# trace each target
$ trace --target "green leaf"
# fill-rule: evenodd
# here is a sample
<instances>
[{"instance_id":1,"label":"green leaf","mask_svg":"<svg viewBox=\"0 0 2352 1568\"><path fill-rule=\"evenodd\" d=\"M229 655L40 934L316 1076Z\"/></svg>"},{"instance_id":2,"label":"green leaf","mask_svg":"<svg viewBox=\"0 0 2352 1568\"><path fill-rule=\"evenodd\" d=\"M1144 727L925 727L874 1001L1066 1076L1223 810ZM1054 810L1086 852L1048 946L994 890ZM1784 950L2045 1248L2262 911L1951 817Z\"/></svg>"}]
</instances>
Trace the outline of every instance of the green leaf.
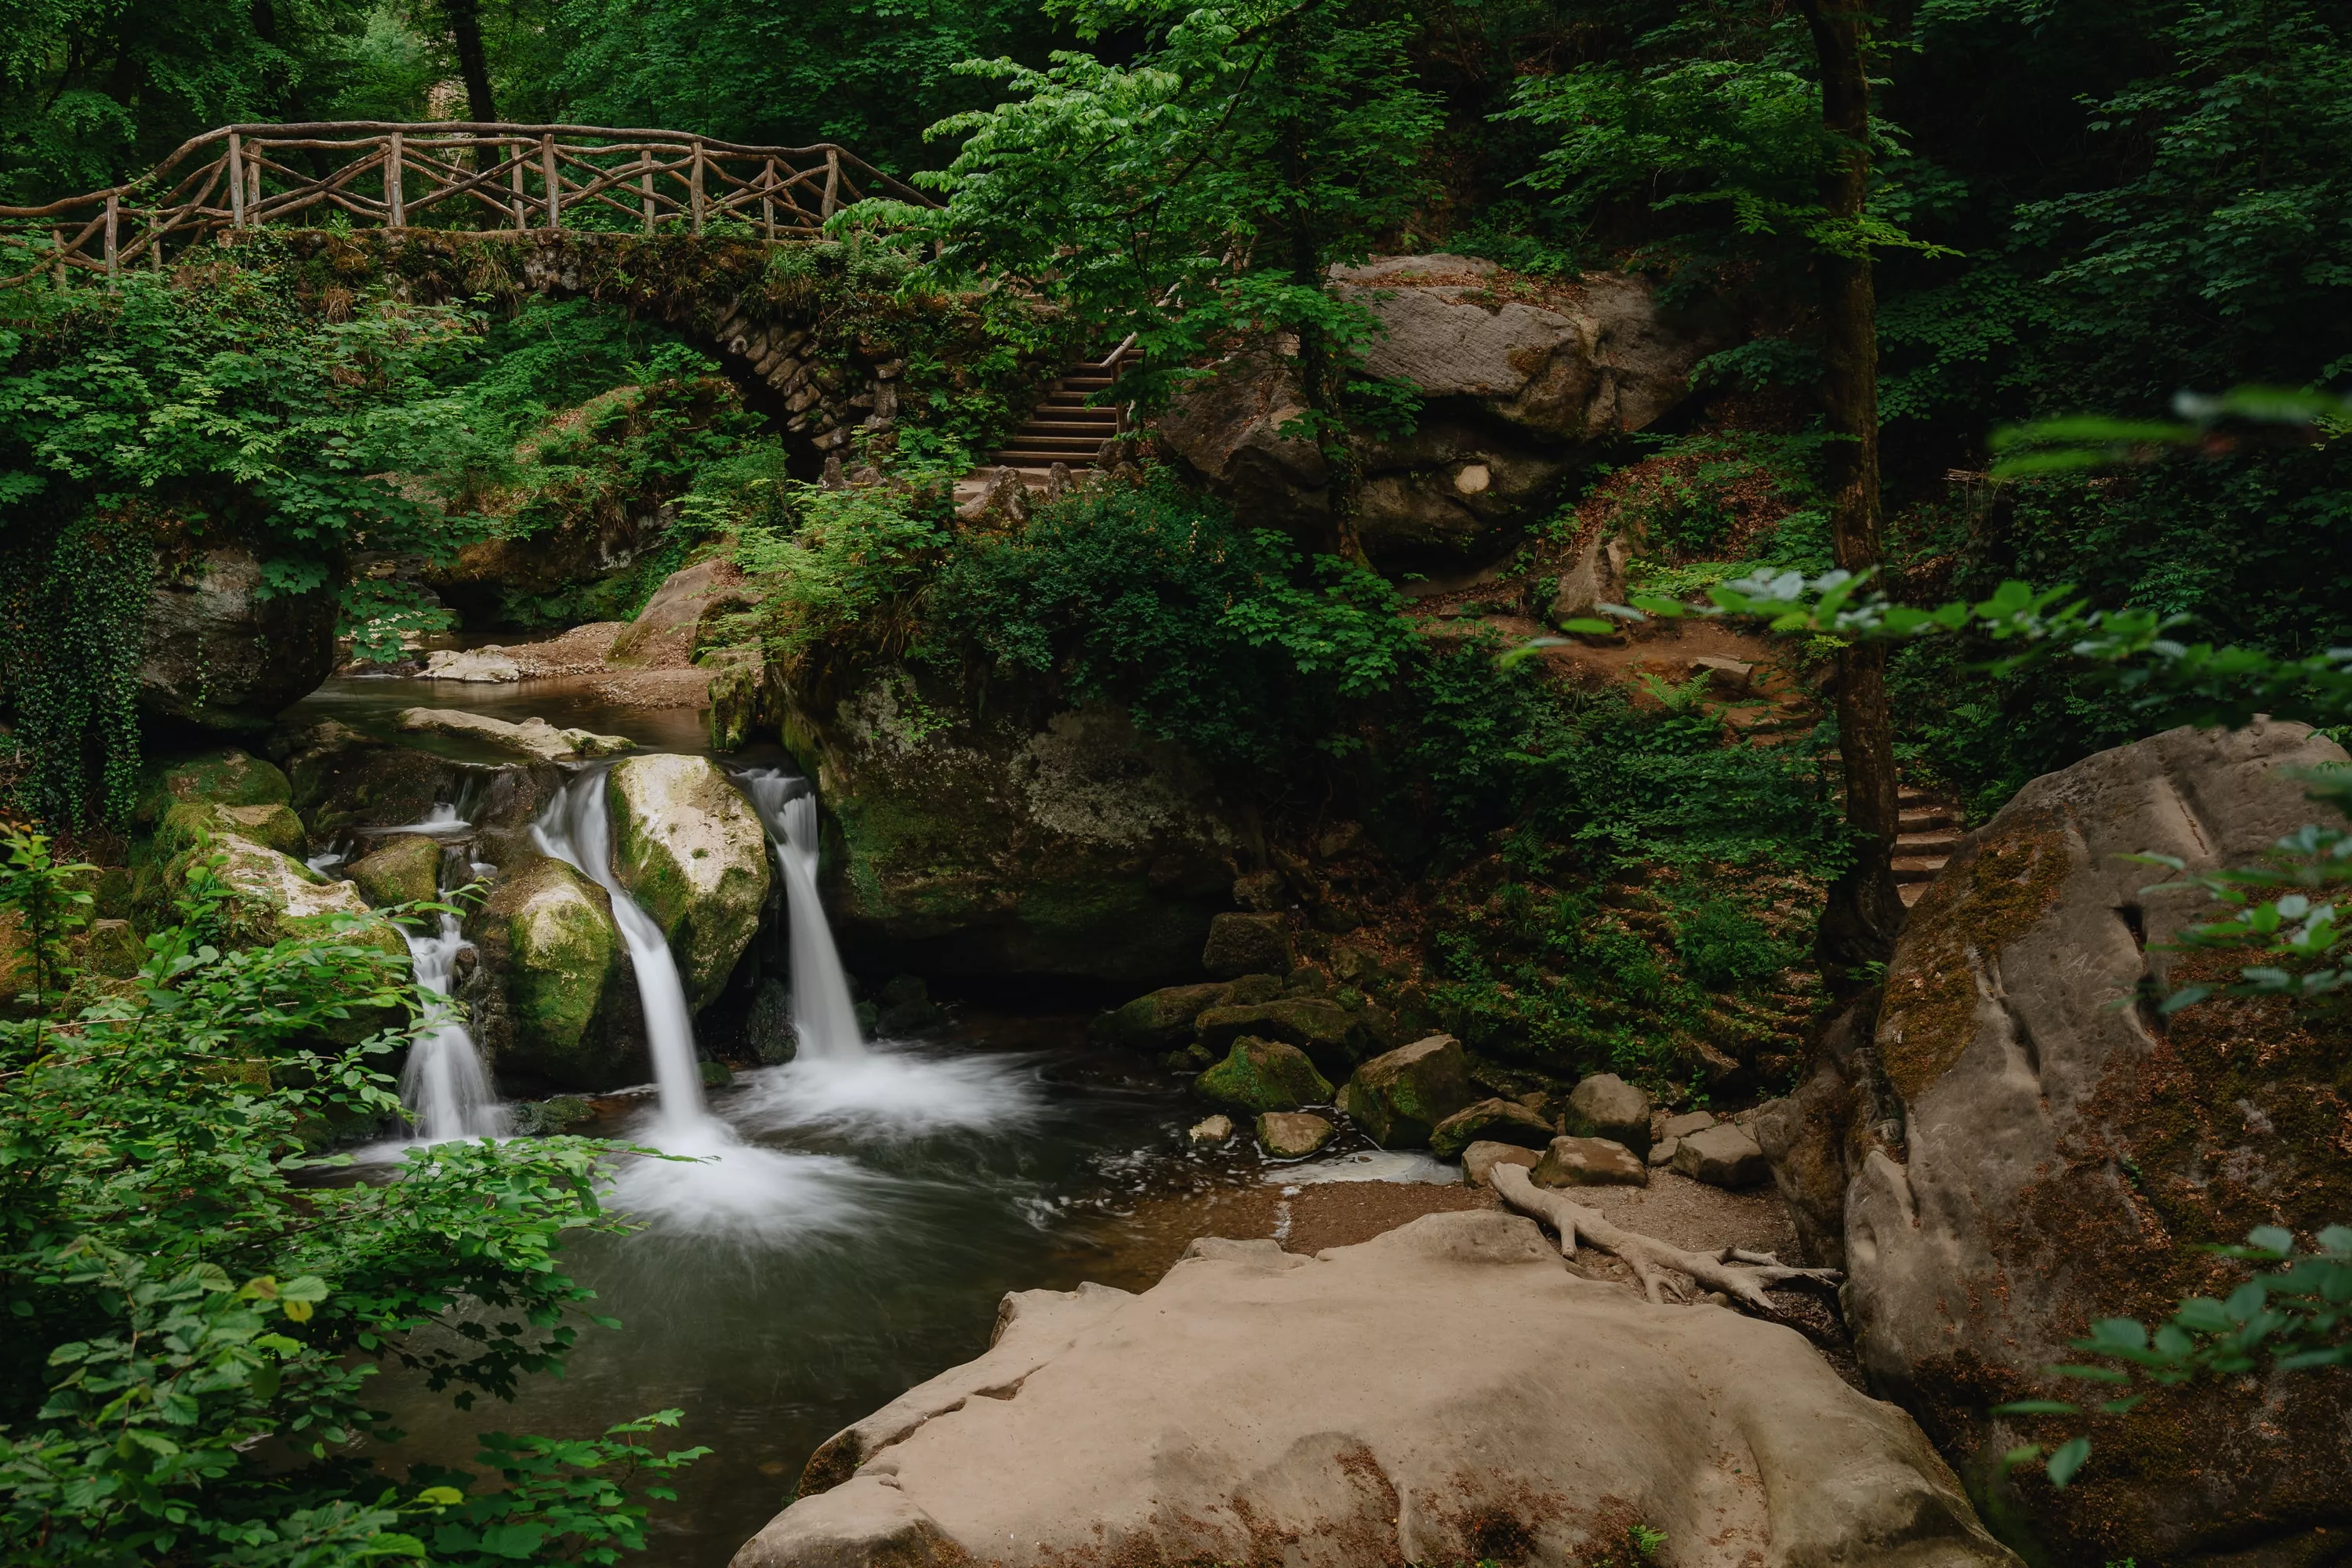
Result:
<instances>
[{"instance_id":1,"label":"green leaf","mask_svg":"<svg viewBox=\"0 0 2352 1568\"><path fill-rule=\"evenodd\" d=\"M2054 1489L2064 1489L2091 1455L2093 1446L2088 1436L2076 1436L2064 1444L2051 1455L2047 1469L2048 1476Z\"/></svg>"}]
</instances>

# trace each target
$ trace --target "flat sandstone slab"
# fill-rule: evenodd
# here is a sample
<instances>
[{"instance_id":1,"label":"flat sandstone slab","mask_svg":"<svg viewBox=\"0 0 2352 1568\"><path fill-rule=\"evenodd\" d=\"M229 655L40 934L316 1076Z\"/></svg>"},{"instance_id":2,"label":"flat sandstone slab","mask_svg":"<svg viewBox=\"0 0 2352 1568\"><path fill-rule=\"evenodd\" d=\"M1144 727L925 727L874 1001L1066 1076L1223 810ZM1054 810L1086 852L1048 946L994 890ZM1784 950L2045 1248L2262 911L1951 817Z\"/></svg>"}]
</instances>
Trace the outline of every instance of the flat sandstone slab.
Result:
<instances>
[{"instance_id":1,"label":"flat sandstone slab","mask_svg":"<svg viewBox=\"0 0 2352 1568\"><path fill-rule=\"evenodd\" d=\"M1430 1215L1363 1244L1302 1258L1266 1241L1198 1241L1160 1283L1139 1296L1101 1288L1011 1295L988 1354L914 1389L818 1451L795 1501L738 1552L732 1567L1280 1561L1296 1566L1477 1561L1507 1540L1520 1561L1563 1564L1619 1549L1634 1523L1664 1531L1677 1568L1737 1568L1748 1563L1869 1563L1902 1568L2016 1568L2016 1560L1983 1532L1955 1479L1906 1415L1849 1388L1795 1331L1710 1307L1654 1307L1617 1286L1573 1277L1531 1221L1479 1209Z\"/></svg>"}]
</instances>

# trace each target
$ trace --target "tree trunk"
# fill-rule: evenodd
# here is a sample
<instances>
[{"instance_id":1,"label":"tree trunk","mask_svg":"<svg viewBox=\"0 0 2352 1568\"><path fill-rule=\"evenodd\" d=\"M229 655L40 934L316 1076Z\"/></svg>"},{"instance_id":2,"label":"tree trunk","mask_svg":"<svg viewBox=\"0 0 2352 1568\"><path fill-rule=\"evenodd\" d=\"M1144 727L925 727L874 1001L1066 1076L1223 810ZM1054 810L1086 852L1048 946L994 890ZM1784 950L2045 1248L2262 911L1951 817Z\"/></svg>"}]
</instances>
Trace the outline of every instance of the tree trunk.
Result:
<instances>
[{"instance_id":1,"label":"tree trunk","mask_svg":"<svg viewBox=\"0 0 2352 1568\"><path fill-rule=\"evenodd\" d=\"M1888 959L1905 913L1891 871L1899 816L1883 644L1859 643L1837 657L1836 704L1849 824L1857 837L1855 865L1832 887L1817 947L1824 974L1834 992L1850 993L1870 984L1864 966ZM1854 573L1881 564L1882 554L1874 279L1868 249L1850 232L1818 258L1823 335L1823 413L1832 441L1825 450L1834 559L1840 568ZM1863 214L1868 170L1867 0L1798 0L1811 32L1820 67L1825 125L1843 148L1824 178L1823 201L1833 222L1850 225Z\"/></svg>"},{"instance_id":2,"label":"tree trunk","mask_svg":"<svg viewBox=\"0 0 2352 1568\"><path fill-rule=\"evenodd\" d=\"M492 92L479 21L478 0L444 0L451 39L467 94L469 118L477 121L495 121L498 118Z\"/></svg>"}]
</instances>

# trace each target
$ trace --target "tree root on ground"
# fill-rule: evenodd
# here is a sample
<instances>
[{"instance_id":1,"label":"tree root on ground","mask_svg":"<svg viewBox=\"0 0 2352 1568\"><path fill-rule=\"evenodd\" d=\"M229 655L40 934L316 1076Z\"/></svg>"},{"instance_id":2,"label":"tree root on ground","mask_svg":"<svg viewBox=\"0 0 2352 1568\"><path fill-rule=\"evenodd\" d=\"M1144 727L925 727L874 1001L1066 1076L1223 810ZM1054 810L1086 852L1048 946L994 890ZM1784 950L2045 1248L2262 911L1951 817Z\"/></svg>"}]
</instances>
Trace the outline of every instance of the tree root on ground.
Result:
<instances>
[{"instance_id":1,"label":"tree root on ground","mask_svg":"<svg viewBox=\"0 0 2352 1568\"><path fill-rule=\"evenodd\" d=\"M1512 1207L1557 1229L1563 1257L1571 1258L1581 1241L1613 1255L1631 1267L1651 1302L1664 1304L1672 1276L1686 1277L1702 1289L1717 1291L1758 1314L1780 1320L1784 1315L1765 1292L1773 1287L1790 1283L1832 1289L1843 1277L1837 1269L1783 1266L1774 1256L1727 1247L1707 1251L1689 1251L1617 1226L1597 1210L1576 1203L1558 1192L1536 1187L1521 1165L1497 1163L1490 1175L1496 1192Z\"/></svg>"}]
</instances>

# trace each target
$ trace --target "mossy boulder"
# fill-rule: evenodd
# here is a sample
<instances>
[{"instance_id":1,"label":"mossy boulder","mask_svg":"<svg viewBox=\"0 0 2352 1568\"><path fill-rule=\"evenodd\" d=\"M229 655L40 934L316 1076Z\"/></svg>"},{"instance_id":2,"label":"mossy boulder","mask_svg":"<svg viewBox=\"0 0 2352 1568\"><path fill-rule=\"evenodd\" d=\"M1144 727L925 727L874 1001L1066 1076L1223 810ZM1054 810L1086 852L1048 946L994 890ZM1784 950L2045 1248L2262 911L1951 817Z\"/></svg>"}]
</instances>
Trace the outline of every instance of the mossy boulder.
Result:
<instances>
[{"instance_id":1,"label":"mossy boulder","mask_svg":"<svg viewBox=\"0 0 2352 1568\"><path fill-rule=\"evenodd\" d=\"M1593 1074L1580 1080L1569 1097L1565 1112L1565 1131L1571 1135L1611 1140L1631 1150L1635 1155L1646 1157L1652 1146L1652 1103L1648 1093L1614 1074Z\"/></svg>"},{"instance_id":2,"label":"mossy boulder","mask_svg":"<svg viewBox=\"0 0 2352 1568\"><path fill-rule=\"evenodd\" d=\"M1296 1110L1304 1105L1331 1102L1332 1087L1300 1049L1278 1041L1245 1037L1234 1041L1226 1058L1200 1075L1194 1084L1195 1091L1212 1101L1254 1112Z\"/></svg>"},{"instance_id":3,"label":"mossy boulder","mask_svg":"<svg viewBox=\"0 0 2352 1568\"><path fill-rule=\"evenodd\" d=\"M1315 997L1283 997L1268 1002L1239 1006L1215 1006L1202 1010L1194 1020L1195 1041L1214 1053L1244 1035L1281 1040L1305 1051L1321 1070L1333 1077L1344 1077L1366 1047L1366 1037L1360 1016L1333 1002Z\"/></svg>"},{"instance_id":4,"label":"mossy boulder","mask_svg":"<svg viewBox=\"0 0 2352 1568\"><path fill-rule=\"evenodd\" d=\"M1287 974L1294 965L1294 955L1286 917L1279 913L1225 912L1213 918L1202 955L1202 967L1212 976L1229 979L1257 973Z\"/></svg>"},{"instance_id":5,"label":"mossy boulder","mask_svg":"<svg viewBox=\"0 0 2352 1568\"><path fill-rule=\"evenodd\" d=\"M141 822L156 822L171 805L184 802L242 806L291 804L289 778L280 769L237 748L225 748L166 767L142 800L136 816Z\"/></svg>"},{"instance_id":6,"label":"mossy boulder","mask_svg":"<svg viewBox=\"0 0 2352 1568\"><path fill-rule=\"evenodd\" d=\"M1192 1038L1196 1016L1221 998L1227 988L1217 982L1162 988L1138 998L1097 1018L1091 1032L1105 1044L1129 1049L1165 1052L1181 1046Z\"/></svg>"},{"instance_id":7,"label":"mossy boulder","mask_svg":"<svg viewBox=\"0 0 2352 1568\"><path fill-rule=\"evenodd\" d=\"M1217 775L1180 746L1142 735L1124 710L1103 703L1070 708L1042 683L992 674L984 689L945 674L844 658L813 660L781 689L783 742L816 778L824 816L824 891L845 958L854 966L904 968L931 975L1045 975L1143 988L1195 980L1212 915L1230 907L1234 854L1255 828L1220 797Z\"/></svg>"},{"instance_id":8,"label":"mossy boulder","mask_svg":"<svg viewBox=\"0 0 2352 1568\"><path fill-rule=\"evenodd\" d=\"M349 876L371 903L381 906L434 900L437 895L443 845L425 836L398 836L384 842L368 855L348 866Z\"/></svg>"},{"instance_id":9,"label":"mossy boulder","mask_svg":"<svg viewBox=\"0 0 2352 1568\"><path fill-rule=\"evenodd\" d=\"M706 757L658 754L627 759L612 769L606 783L615 876L635 900L663 930L677 963L690 1005L700 1008L717 998L758 927L771 882L767 845L759 818L720 770Z\"/></svg>"},{"instance_id":10,"label":"mossy boulder","mask_svg":"<svg viewBox=\"0 0 2352 1568\"><path fill-rule=\"evenodd\" d=\"M468 993L476 1003L477 1037L501 1071L520 1070L556 1089L591 1090L609 1089L642 1079L644 1047L633 973L606 891L562 862L544 856L509 859L468 928L482 960Z\"/></svg>"},{"instance_id":11,"label":"mossy boulder","mask_svg":"<svg viewBox=\"0 0 2352 1568\"><path fill-rule=\"evenodd\" d=\"M212 803L174 803L163 813L154 837L153 854L167 860L219 835L234 836L299 859L308 853L308 836L299 818L289 806L279 802L240 805Z\"/></svg>"},{"instance_id":12,"label":"mossy boulder","mask_svg":"<svg viewBox=\"0 0 2352 1568\"><path fill-rule=\"evenodd\" d=\"M1466 1057L1458 1040L1440 1034L1363 1061L1340 1092L1339 1104L1367 1134L1385 1148L1427 1147L1438 1125L1474 1101Z\"/></svg>"},{"instance_id":13,"label":"mossy boulder","mask_svg":"<svg viewBox=\"0 0 2352 1568\"><path fill-rule=\"evenodd\" d=\"M237 945L262 945L287 939L343 930L350 940L380 948L389 953L406 953L405 942L391 924L376 917L352 884L326 879L289 855L233 834L215 832L186 847L163 866L162 881L166 897L184 897L194 871L215 857L222 862L213 869L225 894L220 912L223 931Z\"/></svg>"},{"instance_id":14,"label":"mossy boulder","mask_svg":"<svg viewBox=\"0 0 2352 1568\"><path fill-rule=\"evenodd\" d=\"M1457 1159L1471 1143L1480 1142L1502 1142L1539 1151L1548 1147L1555 1133L1551 1124L1538 1112L1515 1101L1496 1098L1477 1101L1448 1116L1435 1125L1429 1139L1431 1152L1441 1159Z\"/></svg>"}]
</instances>

